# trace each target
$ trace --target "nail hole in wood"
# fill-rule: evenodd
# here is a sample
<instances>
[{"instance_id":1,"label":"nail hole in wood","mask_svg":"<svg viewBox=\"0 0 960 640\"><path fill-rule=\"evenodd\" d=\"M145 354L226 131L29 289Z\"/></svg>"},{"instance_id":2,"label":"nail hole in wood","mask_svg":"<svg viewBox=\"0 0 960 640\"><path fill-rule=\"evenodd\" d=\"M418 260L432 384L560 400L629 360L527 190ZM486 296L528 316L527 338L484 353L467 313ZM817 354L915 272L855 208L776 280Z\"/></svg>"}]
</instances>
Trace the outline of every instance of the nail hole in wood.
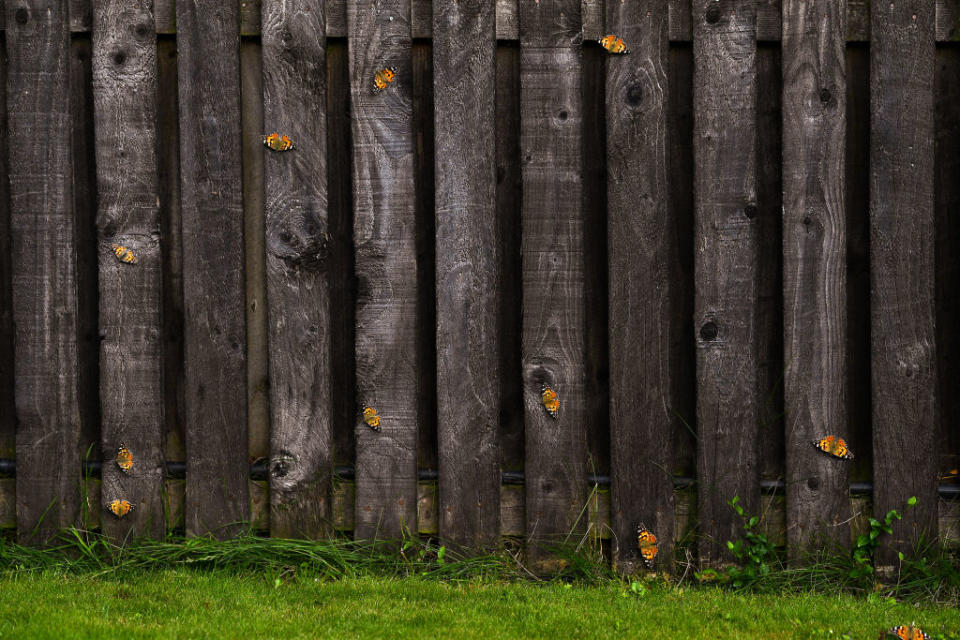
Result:
<instances>
[{"instance_id":1,"label":"nail hole in wood","mask_svg":"<svg viewBox=\"0 0 960 640\"><path fill-rule=\"evenodd\" d=\"M819 97L822 103L828 103L832 96L830 91L826 88L822 88L819 93Z\"/></svg>"},{"instance_id":2,"label":"nail hole in wood","mask_svg":"<svg viewBox=\"0 0 960 640\"><path fill-rule=\"evenodd\" d=\"M568 112L565 110L563 110L559 112L558 117L561 121L565 121L568 117Z\"/></svg>"},{"instance_id":3,"label":"nail hole in wood","mask_svg":"<svg viewBox=\"0 0 960 640\"><path fill-rule=\"evenodd\" d=\"M756 205L749 204L745 206L743 210L744 215L749 219L752 219L756 217L758 210Z\"/></svg>"},{"instance_id":4,"label":"nail hole in wood","mask_svg":"<svg viewBox=\"0 0 960 640\"><path fill-rule=\"evenodd\" d=\"M712 340L716 338L718 334L718 329L717 325L713 322L707 322L701 327L700 331L700 335L703 340L707 341Z\"/></svg>"}]
</instances>

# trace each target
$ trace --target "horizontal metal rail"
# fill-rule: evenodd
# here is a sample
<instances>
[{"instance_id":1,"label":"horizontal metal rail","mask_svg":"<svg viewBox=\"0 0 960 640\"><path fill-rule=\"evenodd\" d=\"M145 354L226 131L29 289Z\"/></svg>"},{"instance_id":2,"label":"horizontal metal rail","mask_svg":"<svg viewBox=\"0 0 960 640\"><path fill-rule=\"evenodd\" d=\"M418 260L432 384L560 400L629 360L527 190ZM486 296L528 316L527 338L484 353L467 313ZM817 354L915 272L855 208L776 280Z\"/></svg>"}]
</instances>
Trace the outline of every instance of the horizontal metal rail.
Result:
<instances>
[{"instance_id":1,"label":"horizontal metal rail","mask_svg":"<svg viewBox=\"0 0 960 640\"><path fill-rule=\"evenodd\" d=\"M782 480L760 480L761 492L768 494L784 494L786 483ZM942 484L937 488L940 498L948 500L960 500L960 484ZM186 475L186 463L177 461L167 461L166 466L167 477L182 480ZM523 485L526 478L523 471L502 471L501 476L501 483L505 485ZM250 477L254 480L268 480L268 464L264 462L257 462L250 465ZM872 495L873 487L872 482L851 482L849 491L851 495ZM16 460L0 458L0 477L16 477ZM337 466L334 471L336 477L342 480L355 480L355 468L350 466ZM85 461L83 465L83 473L92 477L99 477L101 470L101 461ZM673 480L675 489L691 489L696 486L695 478L675 476ZM611 481L610 476L602 474L588 474L588 482L593 486L609 486ZM437 470L418 470L418 480L422 482L435 482L439 477Z\"/></svg>"}]
</instances>

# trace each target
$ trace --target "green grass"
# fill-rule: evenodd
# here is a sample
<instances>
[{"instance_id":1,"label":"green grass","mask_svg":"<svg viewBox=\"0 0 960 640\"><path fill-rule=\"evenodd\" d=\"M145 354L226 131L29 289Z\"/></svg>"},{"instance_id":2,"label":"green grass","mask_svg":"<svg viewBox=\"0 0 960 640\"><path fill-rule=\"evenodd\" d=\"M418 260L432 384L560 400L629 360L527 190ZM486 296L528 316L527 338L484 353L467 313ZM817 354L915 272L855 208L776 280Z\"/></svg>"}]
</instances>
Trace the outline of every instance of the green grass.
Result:
<instances>
[{"instance_id":1,"label":"green grass","mask_svg":"<svg viewBox=\"0 0 960 640\"><path fill-rule=\"evenodd\" d=\"M291 581L264 575L178 569L94 576L47 571L0 577L0 637L71 638L386 638L616 638L876 638L883 628L914 621L935 637L960 637L960 612L933 605L918 607L881 598L817 595L778 596L738 594L713 588L682 589L661 585L636 593L624 584L612 582L596 585L490 581L445 582L420 578L356 577L330 581L302 574Z\"/></svg>"}]
</instances>

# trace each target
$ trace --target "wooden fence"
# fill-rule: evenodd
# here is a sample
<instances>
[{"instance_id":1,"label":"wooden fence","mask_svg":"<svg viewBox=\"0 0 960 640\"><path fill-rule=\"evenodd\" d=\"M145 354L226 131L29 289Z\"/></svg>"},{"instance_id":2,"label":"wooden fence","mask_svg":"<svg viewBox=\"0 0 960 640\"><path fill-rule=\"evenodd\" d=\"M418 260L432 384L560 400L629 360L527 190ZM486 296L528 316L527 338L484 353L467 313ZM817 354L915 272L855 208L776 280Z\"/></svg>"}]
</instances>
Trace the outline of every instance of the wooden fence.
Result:
<instances>
[{"instance_id":1,"label":"wooden fence","mask_svg":"<svg viewBox=\"0 0 960 640\"><path fill-rule=\"evenodd\" d=\"M960 179L960 5L950 0L620 0L242 0L94 0L5 0L0 84L0 244L0 523L39 543L70 524L99 528L117 539L174 530L229 537L250 527L279 536L397 537L418 531L457 544L486 547L507 534L538 542L590 535L609 541L619 567L637 569L636 528L642 522L660 538L663 559L677 542L691 542L705 563L719 560L741 525L728 503L735 495L796 556L826 540L846 546L870 512L903 511L883 560L921 540L959 538L960 390ZM828 435L843 436L856 457L842 461L818 452L811 442ZM611 56L595 42L606 32L622 36L631 53ZM290 136L295 149L274 153L261 143L271 131ZM377 71L392 66L397 77L375 92ZM556 416L543 407L544 387L559 394ZM532 562L547 567L551 557L530 544ZM109 505L124 499L134 510L116 518ZM121 446L133 457L129 470L115 456Z\"/></svg>"}]
</instances>

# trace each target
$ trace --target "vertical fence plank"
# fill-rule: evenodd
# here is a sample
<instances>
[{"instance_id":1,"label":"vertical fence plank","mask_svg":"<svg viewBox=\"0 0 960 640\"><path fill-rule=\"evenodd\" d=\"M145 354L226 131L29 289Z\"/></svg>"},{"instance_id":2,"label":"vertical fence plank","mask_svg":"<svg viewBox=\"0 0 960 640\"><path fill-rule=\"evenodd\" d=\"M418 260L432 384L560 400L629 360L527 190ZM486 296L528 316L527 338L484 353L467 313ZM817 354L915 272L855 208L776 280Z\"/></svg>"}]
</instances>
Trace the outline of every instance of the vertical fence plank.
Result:
<instances>
[{"instance_id":1,"label":"vertical fence plank","mask_svg":"<svg viewBox=\"0 0 960 640\"><path fill-rule=\"evenodd\" d=\"M497 356L498 280L498 249L496 245L495 92L495 6L487 0L470 0L460 3L436 3L433 19L436 153L436 326L439 475L439 528L441 537L454 543L479 547L495 545L499 536L500 482L498 431L500 385Z\"/></svg>"},{"instance_id":2,"label":"vertical fence plank","mask_svg":"<svg viewBox=\"0 0 960 640\"><path fill-rule=\"evenodd\" d=\"M15 379L17 418L16 449L18 466L17 497L17 525L21 541L47 542L61 527L74 524L78 517L80 468L79 440L77 271L72 183L69 26L67 0L52 3L21 0L6 3L8 70L8 128L19 139L29 142L9 147L13 306L15 332Z\"/></svg>"},{"instance_id":3,"label":"vertical fence plank","mask_svg":"<svg viewBox=\"0 0 960 640\"><path fill-rule=\"evenodd\" d=\"M186 533L231 536L249 519L247 443L247 402L245 346L243 223L240 134L239 19L237 4L212 0L177 3L179 66L181 190L185 333L185 409L187 464Z\"/></svg>"},{"instance_id":4,"label":"vertical fence plank","mask_svg":"<svg viewBox=\"0 0 960 640\"><path fill-rule=\"evenodd\" d=\"M808 3L801 0L783 0L783 191L784 337L788 522L787 531L790 555L796 559L826 543L850 544L849 524L848 464L816 453L809 443L830 434L847 438L846 373L846 214L845 210L846 68L845 50L846 2Z\"/></svg>"},{"instance_id":5,"label":"vertical fence plank","mask_svg":"<svg viewBox=\"0 0 960 640\"><path fill-rule=\"evenodd\" d=\"M417 423L415 353L416 262L414 221L415 215L410 13L410 0L363 0L349 4L348 21L353 127L353 165L355 268L358 280L356 323L357 426L356 447L357 482L355 532L356 538L399 538L405 530L416 530L417 468ZM396 67L396 78L381 92L374 91L374 79L378 69ZM370 428L360 414L368 406L380 415L379 432Z\"/></svg>"},{"instance_id":6,"label":"vertical fence plank","mask_svg":"<svg viewBox=\"0 0 960 640\"><path fill-rule=\"evenodd\" d=\"M523 294L522 329L525 418L527 552L532 565L536 571L550 571L556 563L539 543L560 541L569 533L584 530L586 518L579 518L586 496L586 427L584 423L584 300L583 229L581 157L582 128L580 0L566 0L550 3L523 2L520 8L521 146L523 181L522 228L522 268ZM544 385L559 395L559 410L554 418L546 410L540 398Z\"/></svg>"},{"instance_id":7,"label":"vertical fence plank","mask_svg":"<svg viewBox=\"0 0 960 640\"><path fill-rule=\"evenodd\" d=\"M12 303L12 284L10 206L8 150L9 130L7 123L7 57L5 35L0 35L0 126L0 191L0 458L15 458L16 414L14 393L15 377L13 308Z\"/></svg>"},{"instance_id":8,"label":"vertical fence plank","mask_svg":"<svg viewBox=\"0 0 960 640\"><path fill-rule=\"evenodd\" d=\"M937 473L935 409L936 381L934 311L934 114L933 97L935 62L933 3L917 0L905 0L897 3L873 2L871 8L871 66L870 217L874 496L874 512L881 515L891 508L901 510L904 519L894 525L893 544L878 550L879 566L895 565L898 551L911 552L922 535L931 540L937 533ZM913 509L905 509L910 496L919 498Z\"/></svg>"},{"instance_id":9,"label":"vertical fence plank","mask_svg":"<svg viewBox=\"0 0 960 640\"><path fill-rule=\"evenodd\" d=\"M327 533L330 520L329 495L332 466L330 351L331 328L328 284L327 155L325 24L323 0L264 0L262 16L264 122L268 131L290 136L296 146L291 152L268 152L265 162L267 280L271 426L270 457L270 525L272 536L317 538Z\"/></svg>"},{"instance_id":10,"label":"vertical fence plank","mask_svg":"<svg viewBox=\"0 0 960 640\"><path fill-rule=\"evenodd\" d=\"M106 462L102 468L102 499L105 505L116 499L129 501L136 509L120 520L106 514L101 520L104 533L120 541L130 534L160 537L164 534L162 492L164 475L162 374L161 263L155 128L156 124L157 52L151 1L106 0L95 3L93 31L93 74L95 113L97 187L99 210L97 215L100 301L100 351L101 441ZM133 466L124 473L111 458L122 442L133 453ZM126 247L135 257L137 263L124 263L114 254L113 246Z\"/></svg>"},{"instance_id":11,"label":"vertical fence plank","mask_svg":"<svg viewBox=\"0 0 960 640\"><path fill-rule=\"evenodd\" d=\"M606 3L606 31L622 37L631 49L630 56L609 56L606 67L608 236L609 256L610 375L611 503L615 563L622 572L631 573L642 568L636 544L636 528L641 521L662 541L658 565L671 566L674 520L671 435L673 419L671 349L672 299L674 294L671 266L675 244L668 215L667 108L669 104L666 69L668 52L666 0L633 0Z\"/></svg>"},{"instance_id":12,"label":"vertical fence plank","mask_svg":"<svg viewBox=\"0 0 960 640\"><path fill-rule=\"evenodd\" d=\"M746 510L757 512L759 492L757 449L758 424L756 307L758 236L756 181L756 64L755 3L751 0L695 0L693 4L694 43L695 258L696 282L695 322L698 334L697 366L698 490L701 559L708 564L720 559L721 547L737 533L739 521L727 502L737 495Z\"/></svg>"}]
</instances>

